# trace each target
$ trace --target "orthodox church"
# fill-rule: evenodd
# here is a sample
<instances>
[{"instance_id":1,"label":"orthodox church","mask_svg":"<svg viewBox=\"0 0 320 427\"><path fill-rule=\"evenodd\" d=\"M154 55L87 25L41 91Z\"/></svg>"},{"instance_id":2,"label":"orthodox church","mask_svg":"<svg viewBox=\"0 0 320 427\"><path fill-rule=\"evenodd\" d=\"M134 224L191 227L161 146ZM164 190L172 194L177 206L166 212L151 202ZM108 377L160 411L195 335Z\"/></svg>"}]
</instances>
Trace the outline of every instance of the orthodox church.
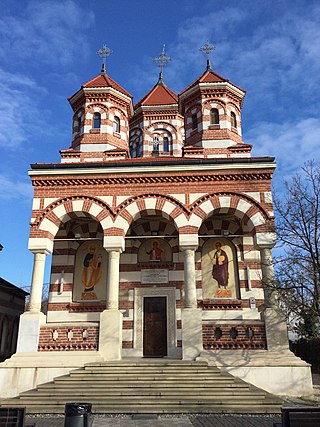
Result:
<instances>
[{"instance_id":1,"label":"orthodox church","mask_svg":"<svg viewBox=\"0 0 320 427\"><path fill-rule=\"evenodd\" d=\"M156 60L160 66L159 79L153 88L136 104L129 93L107 74L105 61L101 73L85 83L68 99L73 110L71 147L61 149L61 162L52 164L34 163L29 172L34 191L29 244L34 260L30 301L27 311L21 316L17 352L12 358L0 365L0 384L13 384L0 392L8 398L91 362L101 361L140 360L144 358L163 358L169 360L205 361L250 383L276 394L304 395L312 391L310 367L289 352L286 325L276 309L275 296L268 285L273 279L272 249L274 242L271 179L276 165L273 157L251 157L251 146L242 140L241 113L245 91L213 70L209 58L213 46L207 43L202 49L208 56L206 70L178 95L164 83L162 68L169 59L163 50ZM51 261L50 291L46 316L41 310L45 263L49 253ZM105 45L99 52L104 59L111 53Z\"/></svg>"}]
</instances>

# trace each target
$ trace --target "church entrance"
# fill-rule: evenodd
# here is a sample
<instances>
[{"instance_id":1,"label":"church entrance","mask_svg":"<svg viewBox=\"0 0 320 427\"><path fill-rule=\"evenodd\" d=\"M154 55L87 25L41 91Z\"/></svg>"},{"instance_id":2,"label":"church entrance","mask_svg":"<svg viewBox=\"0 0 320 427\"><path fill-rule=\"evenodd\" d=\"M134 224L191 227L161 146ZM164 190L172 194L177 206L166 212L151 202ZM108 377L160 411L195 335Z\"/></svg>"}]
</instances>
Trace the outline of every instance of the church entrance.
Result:
<instances>
[{"instance_id":1,"label":"church entrance","mask_svg":"<svg viewBox=\"0 0 320 427\"><path fill-rule=\"evenodd\" d=\"M143 331L143 357L162 357L167 356L167 310L166 297L144 297L143 312L144 312Z\"/></svg>"}]
</instances>

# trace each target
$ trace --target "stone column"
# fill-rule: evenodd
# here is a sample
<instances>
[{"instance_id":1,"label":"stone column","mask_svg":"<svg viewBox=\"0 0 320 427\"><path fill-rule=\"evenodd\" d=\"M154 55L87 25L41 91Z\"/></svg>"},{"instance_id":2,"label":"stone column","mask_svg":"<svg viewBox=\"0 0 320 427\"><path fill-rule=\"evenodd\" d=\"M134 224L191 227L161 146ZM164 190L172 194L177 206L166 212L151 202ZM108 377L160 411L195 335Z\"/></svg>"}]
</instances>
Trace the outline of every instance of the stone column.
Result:
<instances>
[{"instance_id":1,"label":"stone column","mask_svg":"<svg viewBox=\"0 0 320 427\"><path fill-rule=\"evenodd\" d=\"M120 250L112 250L108 252L108 259L107 282L107 295L106 308L111 309L118 310L119 302L118 304L119 296L119 277L120 255Z\"/></svg>"},{"instance_id":2,"label":"stone column","mask_svg":"<svg viewBox=\"0 0 320 427\"><path fill-rule=\"evenodd\" d=\"M263 315L265 323L267 344L267 349L270 351L276 351L281 357L281 353L287 353L289 350L289 346L286 321L277 307L276 300L276 292L272 287L274 279L274 273L272 257L272 249L275 243L275 236L271 233L258 233L256 236L256 245L260 251L262 275L262 280L264 289L265 305L265 309Z\"/></svg>"},{"instance_id":3,"label":"stone column","mask_svg":"<svg viewBox=\"0 0 320 427\"><path fill-rule=\"evenodd\" d=\"M120 255L124 248L124 238L117 236L105 236L104 241L104 247L108 254L107 283L107 292L106 309L100 315L99 344L99 352L105 360L121 360L122 342L122 320L123 316L119 309L119 279Z\"/></svg>"},{"instance_id":4,"label":"stone column","mask_svg":"<svg viewBox=\"0 0 320 427\"><path fill-rule=\"evenodd\" d=\"M275 308L275 297L276 293L274 289L272 288L274 280L274 273L272 257L272 248L268 247L260 247L260 253L262 273L262 277L264 288L265 308Z\"/></svg>"},{"instance_id":5,"label":"stone column","mask_svg":"<svg viewBox=\"0 0 320 427\"><path fill-rule=\"evenodd\" d=\"M49 251L44 249L31 250L34 254L34 260L29 305L27 311L20 316L19 331L17 346L17 352L36 352L38 348L40 326L46 322L46 316L41 312L42 294L44 278L44 273L46 257Z\"/></svg>"},{"instance_id":6,"label":"stone column","mask_svg":"<svg viewBox=\"0 0 320 427\"><path fill-rule=\"evenodd\" d=\"M40 312L41 308L42 298L42 294L44 278L44 273L46 257L47 253L43 252L34 252L34 262L32 275L32 279L28 311L33 312Z\"/></svg>"},{"instance_id":7,"label":"stone column","mask_svg":"<svg viewBox=\"0 0 320 427\"><path fill-rule=\"evenodd\" d=\"M184 273L185 295L185 308L197 308L196 280L195 277L195 248L182 248L184 256Z\"/></svg>"},{"instance_id":8,"label":"stone column","mask_svg":"<svg viewBox=\"0 0 320 427\"><path fill-rule=\"evenodd\" d=\"M202 339L202 310L197 308L196 280L195 267L195 251L198 246L198 235L191 235L179 234L179 240L180 248L184 255L184 290L185 292L184 307L181 314L182 340L182 358L185 360L195 360L200 354L203 348Z\"/></svg>"}]
</instances>

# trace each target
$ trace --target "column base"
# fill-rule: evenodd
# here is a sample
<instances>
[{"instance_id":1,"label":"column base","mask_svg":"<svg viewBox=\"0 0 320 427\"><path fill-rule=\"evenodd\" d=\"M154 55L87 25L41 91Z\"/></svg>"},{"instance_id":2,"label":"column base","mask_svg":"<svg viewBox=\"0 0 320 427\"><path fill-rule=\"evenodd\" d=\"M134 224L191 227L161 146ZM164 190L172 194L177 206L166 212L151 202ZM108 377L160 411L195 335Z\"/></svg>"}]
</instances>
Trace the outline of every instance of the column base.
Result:
<instances>
[{"instance_id":1,"label":"column base","mask_svg":"<svg viewBox=\"0 0 320 427\"><path fill-rule=\"evenodd\" d=\"M195 360L199 355L203 349L202 330L202 310L195 308L186 308L182 310L182 318L181 316L182 324L182 360Z\"/></svg>"},{"instance_id":2,"label":"column base","mask_svg":"<svg viewBox=\"0 0 320 427\"><path fill-rule=\"evenodd\" d=\"M287 326L285 321L283 317L275 309L271 308L266 308L263 314L265 323L266 335L267 343L267 347L269 351L289 351L289 343L287 331Z\"/></svg>"},{"instance_id":3,"label":"column base","mask_svg":"<svg viewBox=\"0 0 320 427\"><path fill-rule=\"evenodd\" d=\"M99 352L102 357L106 360L121 360L122 340L122 321L123 315L119 310L113 309L105 310L100 314L99 344Z\"/></svg>"},{"instance_id":4,"label":"column base","mask_svg":"<svg viewBox=\"0 0 320 427\"><path fill-rule=\"evenodd\" d=\"M37 352L38 348L40 328L41 325L46 323L46 315L41 312L34 312L28 311L20 315L19 328L18 340L17 345L17 352Z\"/></svg>"}]
</instances>

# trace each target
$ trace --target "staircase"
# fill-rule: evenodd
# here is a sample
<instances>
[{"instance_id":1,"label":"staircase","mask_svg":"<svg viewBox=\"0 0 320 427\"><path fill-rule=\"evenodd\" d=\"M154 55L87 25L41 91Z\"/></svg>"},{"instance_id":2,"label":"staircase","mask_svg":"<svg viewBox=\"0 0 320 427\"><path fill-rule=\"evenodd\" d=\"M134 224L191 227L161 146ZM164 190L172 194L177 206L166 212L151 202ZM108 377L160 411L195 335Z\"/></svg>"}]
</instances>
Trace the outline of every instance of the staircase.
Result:
<instances>
[{"instance_id":1,"label":"staircase","mask_svg":"<svg viewBox=\"0 0 320 427\"><path fill-rule=\"evenodd\" d=\"M72 371L69 375L56 378L53 382L39 385L36 389L21 393L18 397L0 402L5 406L26 407L29 414L38 413L63 413L65 402L92 402L92 413L106 413L110 414L121 413L258 413L278 413L282 403L281 399L251 385L226 373L222 373L215 367L209 366L204 362L192 362L160 360L148 360L111 362L88 364L82 369Z\"/></svg>"}]
</instances>

